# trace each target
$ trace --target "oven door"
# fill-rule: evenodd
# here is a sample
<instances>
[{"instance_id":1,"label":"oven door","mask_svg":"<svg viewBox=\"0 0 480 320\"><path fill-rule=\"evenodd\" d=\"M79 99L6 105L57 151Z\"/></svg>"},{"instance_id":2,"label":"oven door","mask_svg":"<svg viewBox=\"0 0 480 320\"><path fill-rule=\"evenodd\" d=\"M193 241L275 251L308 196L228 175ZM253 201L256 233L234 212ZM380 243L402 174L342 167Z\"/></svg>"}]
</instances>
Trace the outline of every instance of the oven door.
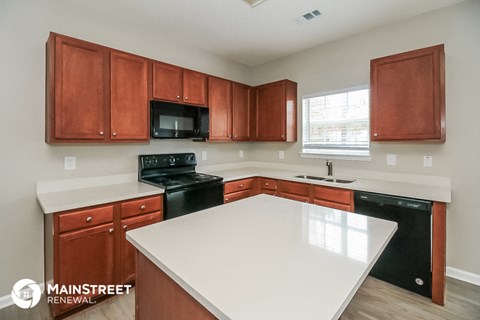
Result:
<instances>
[{"instance_id":1,"label":"oven door","mask_svg":"<svg viewBox=\"0 0 480 320\"><path fill-rule=\"evenodd\" d=\"M194 212L198 211L223 204L223 181L213 182L215 183L202 184L190 187L170 191L166 190L165 194L164 215L165 220L170 219Z\"/></svg>"}]
</instances>

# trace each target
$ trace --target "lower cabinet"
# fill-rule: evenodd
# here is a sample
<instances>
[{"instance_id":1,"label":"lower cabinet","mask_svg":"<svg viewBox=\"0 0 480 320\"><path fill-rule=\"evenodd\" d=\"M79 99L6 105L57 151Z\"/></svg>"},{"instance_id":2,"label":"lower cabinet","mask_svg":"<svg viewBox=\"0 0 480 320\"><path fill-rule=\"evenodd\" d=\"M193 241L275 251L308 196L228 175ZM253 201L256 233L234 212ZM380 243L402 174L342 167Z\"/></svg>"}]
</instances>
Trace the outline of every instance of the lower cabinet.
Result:
<instances>
[{"instance_id":1,"label":"lower cabinet","mask_svg":"<svg viewBox=\"0 0 480 320\"><path fill-rule=\"evenodd\" d=\"M310 203L326 207L352 212L354 211L353 191L348 189L337 188L290 181L272 179L270 178L258 177L225 182L224 201L226 203L249 197L260 193L272 195L303 202Z\"/></svg>"},{"instance_id":2,"label":"lower cabinet","mask_svg":"<svg viewBox=\"0 0 480 320\"><path fill-rule=\"evenodd\" d=\"M78 285L109 285L135 283L135 252L132 245L126 240L126 231L161 221L163 217L163 196L154 196L133 200L45 215L45 281L49 284L61 286ZM86 299L96 299L99 295L88 294L68 295L76 299L65 299L67 295L55 295L51 293L52 299L58 299L61 303L49 303L54 318L81 306Z\"/></svg>"}]
</instances>

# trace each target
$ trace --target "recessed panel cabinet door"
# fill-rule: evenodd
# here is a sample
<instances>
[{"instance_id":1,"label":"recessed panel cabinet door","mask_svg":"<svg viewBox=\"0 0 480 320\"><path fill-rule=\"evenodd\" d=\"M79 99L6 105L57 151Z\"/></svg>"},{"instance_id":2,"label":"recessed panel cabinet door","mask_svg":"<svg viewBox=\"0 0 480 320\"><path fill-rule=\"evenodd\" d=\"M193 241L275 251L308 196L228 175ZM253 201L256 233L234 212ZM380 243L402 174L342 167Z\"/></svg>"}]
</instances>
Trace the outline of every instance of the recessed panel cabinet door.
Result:
<instances>
[{"instance_id":1,"label":"recessed panel cabinet door","mask_svg":"<svg viewBox=\"0 0 480 320\"><path fill-rule=\"evenodd\" d=\"M256 139L262 141L281 141L285 140L285 91L283 82L277 82L256 87Z\"/></svg>"},{"instance_id":2,"label":"recessed panel cabinet door","mask_svg":"<svg viewBox=\"0 0 480 320\"><path fill-rule=\"evenodd\" d=\"M193 104L199 106L207 106L207 75L202 73L190 70L184 69L183 72L183 103Z\"/></svg>"},{"instance_id":3,"label":"recessed panel cabinet door","mask_svg":"<svg viewBox=\"0 0 480 320\"><path fill-rule=\"evenodd\" d=\"M49 73L51 73L54 65L53 74L49 74L49 81L54 82L47 85L54 89L53 100L53 105L49 106L51 113L49 117L54 118L53 128L48 128L47 139L48 143L57 139L74 139L103 140L105 133L104 125L106 101L105 102L106 82L105 65L108 61L106 50L102 47L86 42L69 38L55 37L54 47L49 43Z\"/></svg>"},{"instance_id":4,"label":"recessed panel cabinet door","mask_svg":"<svg viewBox=\"0 0 480 320\"><path fill-rule=\"evenodd\" d=\"M59 285L76 285L89 284L93 285L106 284L114 284L114 253L113 249L114 241L113 223L105 225L83 229L76 231L62 234L59 236L58 251L58 262L57 269ZM62 304L61 309L68 309L74 305Z\"/></svg>"},{"instance_id":5,"label":"recessed panel cabinet door","mask_svg":"<svg viewBox=\"0 0 480 320\"><path fill-rule=\"evenodd\" d=\"M445 91L444 68L444 45L426 48L377 59L371 61L371 141L394 140L428 140L445 141Z\"/></svg>"},{"instance_id":6,"label":"recessed panel cabinet door","mask_svg":"<svg viewBox=\"0 0 480 320\"><path fill-rule=\"evenodd\" d=\"M210 123L209 122L210 127L209 140L231 140L231 129L232 107L232 84L230 81L213 77L209 77L208 92L209 109Z\"/></svg>"},{"instance_id":7,"label":"recessed panel cabinet door","mask_svg":"<svg viewBox=\"0 0 480 320\"><path fill-rule=\"evenodd\" d=\"M156 99L169 101L178 102L182 101L182 88L183 86L182 81L183 69L177 66L167 64L158 62L154 62L153 67L153 98Z\"/></svg>"},{"instance_id":8,"label":"recessed panel cabinet door","mask_svg":"<svg viewBox=\"0 0 480 320\"><path fill-rule=\"evenodd\" d=\"M112 51L111 54L111 140L148 140L149 134L148 126L149 112L148 87L148 82L149 60L140 57L124 53Z\"/></svg>"},{"instance_id":9,"label":"recessed panel cabinet door","mask_svg":"<svg viewBox=\"0 0 480 320\"><path fill-rule=\"evenodd\" d=\"M250 140L250 128L251 104L250 106L251 88L243 84L233 83L232 118L232 139L238 141L246 141Z\"/></svg>"}]
</instances>

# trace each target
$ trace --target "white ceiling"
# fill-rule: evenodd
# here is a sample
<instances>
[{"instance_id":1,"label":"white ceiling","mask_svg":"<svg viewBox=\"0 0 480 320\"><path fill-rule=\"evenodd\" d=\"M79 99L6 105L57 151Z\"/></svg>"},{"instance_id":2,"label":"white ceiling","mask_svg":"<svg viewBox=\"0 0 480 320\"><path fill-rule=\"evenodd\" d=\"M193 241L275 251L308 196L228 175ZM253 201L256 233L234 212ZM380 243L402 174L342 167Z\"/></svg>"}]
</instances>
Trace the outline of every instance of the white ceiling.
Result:
<instances>
[{"instance_id":1,"label":"white ceiling","mask_svg":"<svg viewBox=\"0 0 480 320\"><path fill-rule=\"evenodd\" d=\"M151 30L156 29L168 32L173 38L249 66L254 66L341 38L371 29L389 23L458 3L464 0L267 0L253 8L242 0L69 0L100 13L116 17L125 21ZM306 23L298 23L296 19L305 13L317 9L323 14L319 17Z\"/></svg>"}]
</instances>

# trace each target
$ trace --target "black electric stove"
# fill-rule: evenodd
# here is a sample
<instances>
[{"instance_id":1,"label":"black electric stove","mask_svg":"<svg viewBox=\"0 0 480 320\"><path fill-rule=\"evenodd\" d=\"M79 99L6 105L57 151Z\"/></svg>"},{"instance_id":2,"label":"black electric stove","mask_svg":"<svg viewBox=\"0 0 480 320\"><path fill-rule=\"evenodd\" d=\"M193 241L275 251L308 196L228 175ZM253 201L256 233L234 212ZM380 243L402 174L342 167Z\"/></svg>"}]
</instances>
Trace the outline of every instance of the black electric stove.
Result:
<instances>
[{"instance_id":1,"label":"black electric stove","mask_svg":"<svg viewBox=\"0 0 480 320\"><path fill-rule=\"evenodd\" d=\"M169 219L222 204L223 202L223 178L221 177L195 172L196 163L196 158L194 153L179 153L177 154L165 154L139 155L138 162L138 175L139 181L165 189L164 206L164 219Z\"/></svg>"}]
</instances>

